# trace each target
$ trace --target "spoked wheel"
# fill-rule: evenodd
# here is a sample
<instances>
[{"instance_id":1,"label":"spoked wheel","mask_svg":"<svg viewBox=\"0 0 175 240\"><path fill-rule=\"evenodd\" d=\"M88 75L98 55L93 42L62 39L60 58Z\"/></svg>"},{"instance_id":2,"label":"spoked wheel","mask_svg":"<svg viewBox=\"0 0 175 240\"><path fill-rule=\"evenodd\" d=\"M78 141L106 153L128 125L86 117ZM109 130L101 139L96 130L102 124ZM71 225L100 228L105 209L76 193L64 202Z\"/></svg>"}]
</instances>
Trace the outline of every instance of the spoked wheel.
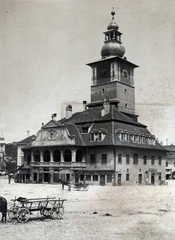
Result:
<instances>
[{"instance_id":1,"label":"spoked wheel","mask_svg":"<svg viewBox=\"0 0 175 240\"><path fill-rule=\"evenodd\" d=\"M17 213L17 218L18 222L24 223L27 222L30 217L30 211L26 208L20 208Z\"/></svg>"},{"instance_id":2,"label":"spoked wheel","mask_svg":"<svg viewBox=\"0 0 175 240\"><path fill-rule=\"evenodd\" d=\"M47 217L51 216L52 212L51 209L44 209L43 212L43 216Z\"/></svg>"},{"instance_id":3,"label":"spoked wheel","mask_svg":"<svg viewBox=\"0 0 175 240\"><path fill-rule=\"evenodd\" d=\"M55 219L61 219L63 217L64 213L64 207L62 206L58 207L53 207L51 211L52 213L52 217Z\"/></svg>"},{"instance_id":4,"label":"spoked wheel","mask_svg":"<svg viewBox=\"0 0 175 240\"><path fill-rule=\"evenodd\" d=\"M12 219L17 218L18 207L12 206L8 209L8 214L9 218L11 218Z\"/></svg>"}]
</instances>

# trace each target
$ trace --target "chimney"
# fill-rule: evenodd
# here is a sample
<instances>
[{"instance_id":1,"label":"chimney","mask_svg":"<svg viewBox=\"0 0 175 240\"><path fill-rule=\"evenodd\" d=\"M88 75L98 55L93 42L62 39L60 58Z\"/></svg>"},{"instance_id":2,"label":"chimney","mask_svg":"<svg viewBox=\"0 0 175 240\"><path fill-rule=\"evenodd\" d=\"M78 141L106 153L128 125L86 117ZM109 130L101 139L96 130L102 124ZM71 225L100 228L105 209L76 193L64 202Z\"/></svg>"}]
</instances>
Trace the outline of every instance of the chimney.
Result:
<instances>
[{"instance_id":1,"label":"chimney","mask_svg":"<svg viewBox=\"0 0 175 240\"><path fill-rule=\"evenodd\" d=\"M84 112L87 108L87 101L83 101L83 110Z\"/></svg>"},{"instance_id":2,"label":"chimney","mask_svg":"<svg viewBox=\"0 0 175 240\"><path fill-rule=\"evenodd\" d=\"M29 137L30 132L31 131L27 130L27 137Z\"/></svg>"},{"instance_id":3,"label":"chimney","mask_svg":"<svg viewBox=\"0 0 175 240\"><path fill-rule=\"evenodd\" d=\"M103 101L103 107L101 111L101 117L102 117L109 113L110 111L110 103L108 98L106 97Z\"/></svg>"},{"instance_id":4,"label":"chimney","mask_svg":"<svg viewBox=\"0 0 175 240\"><path fill-rule=\"evenodd\" d=\"M70 119L68 118L72 117L72 105L67 105L66 108L66 119Z\"/></svg>"}]
</instances>

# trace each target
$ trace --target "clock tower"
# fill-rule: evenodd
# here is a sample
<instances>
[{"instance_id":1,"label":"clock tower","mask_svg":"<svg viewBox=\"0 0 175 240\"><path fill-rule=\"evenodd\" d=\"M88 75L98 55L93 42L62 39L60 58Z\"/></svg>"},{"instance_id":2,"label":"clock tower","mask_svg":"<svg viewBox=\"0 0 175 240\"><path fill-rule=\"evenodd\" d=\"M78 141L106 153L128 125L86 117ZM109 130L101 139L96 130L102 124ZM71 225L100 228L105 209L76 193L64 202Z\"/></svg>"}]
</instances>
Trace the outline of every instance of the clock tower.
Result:
<instances>
[{"instance_id":1,"label":"clock tower","mask_svg":"<svg viewBox=\"0 0 175 240\"><path fill-rule=\"evenodd\" d=\"M111 13L112 17L111 23L107 26L107 31L104 32L105 38L104 44L101 50L101 60L97 61L87 64L91 67L92 71L92 75L91 94L91 102L88 107L101 105L103 99L108 98L111 104L117 105L119 110L120 111L136 119L137 117L135 114L135 99L134 76L134 68L139 67L129 61L124 57L125 49L122 45L121 38L122 34L119 30L118 31L119 27L116 23L114 17L115 13L113 9Z\"/></svg>"}]
</instances>

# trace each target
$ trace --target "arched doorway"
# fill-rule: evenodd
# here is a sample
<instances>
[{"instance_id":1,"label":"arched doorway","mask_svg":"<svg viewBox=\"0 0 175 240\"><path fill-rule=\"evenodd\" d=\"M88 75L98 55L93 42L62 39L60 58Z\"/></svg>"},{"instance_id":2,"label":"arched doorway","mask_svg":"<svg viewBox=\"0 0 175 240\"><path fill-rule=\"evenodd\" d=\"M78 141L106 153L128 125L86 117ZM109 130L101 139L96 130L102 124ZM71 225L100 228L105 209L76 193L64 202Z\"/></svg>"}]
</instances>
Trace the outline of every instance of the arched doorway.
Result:
<instances>
[{"instance_id":1,"label":"arched doorway","mask_svg":"<svg viewBox=\"0 0 175 240\"><path fill-rule=\"evenodd\" d=\"M138 177L138 183L141 184L142 184L142 174L139 174Z\"/></svg>"}]
</instances>

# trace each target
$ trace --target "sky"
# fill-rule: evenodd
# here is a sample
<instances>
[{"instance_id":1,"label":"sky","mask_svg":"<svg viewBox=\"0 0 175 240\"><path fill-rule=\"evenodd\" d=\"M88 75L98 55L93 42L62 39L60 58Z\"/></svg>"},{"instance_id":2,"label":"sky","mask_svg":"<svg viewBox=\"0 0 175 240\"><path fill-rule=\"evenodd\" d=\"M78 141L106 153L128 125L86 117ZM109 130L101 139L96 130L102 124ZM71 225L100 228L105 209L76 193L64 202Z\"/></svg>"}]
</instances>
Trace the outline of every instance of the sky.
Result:
<instances>
[{"instance_id":1,"label":"sky","mask_svg":"<svg viewBox=\"0 0 175 240\"><path fill-rule=\"evenodd\" d=\"M35 134L39 131L42 125L50 121L52 113L57 113L58 120L65 116L65 108L67 104L71 104L74 112L83 110L83 100L90 102L91 68L85 64L101 59L100 51L104 43L104 32L111 21L111 11L113 6L115 10L115 20L119 27L119 31L123 33L122 38L122 44L126 50L125 55L129 61L139 66L135 71L135 90L136 112L139 116L139 121L147 126L149 131L165 144L175 144L175 81L174 77L175 61L175 0L169 0L70 0L0 0L0 7L0 132L4 135L6 144L15 141L20 141L27 137L29 130L30 135Z\"/></svg>"}]
</instances>

